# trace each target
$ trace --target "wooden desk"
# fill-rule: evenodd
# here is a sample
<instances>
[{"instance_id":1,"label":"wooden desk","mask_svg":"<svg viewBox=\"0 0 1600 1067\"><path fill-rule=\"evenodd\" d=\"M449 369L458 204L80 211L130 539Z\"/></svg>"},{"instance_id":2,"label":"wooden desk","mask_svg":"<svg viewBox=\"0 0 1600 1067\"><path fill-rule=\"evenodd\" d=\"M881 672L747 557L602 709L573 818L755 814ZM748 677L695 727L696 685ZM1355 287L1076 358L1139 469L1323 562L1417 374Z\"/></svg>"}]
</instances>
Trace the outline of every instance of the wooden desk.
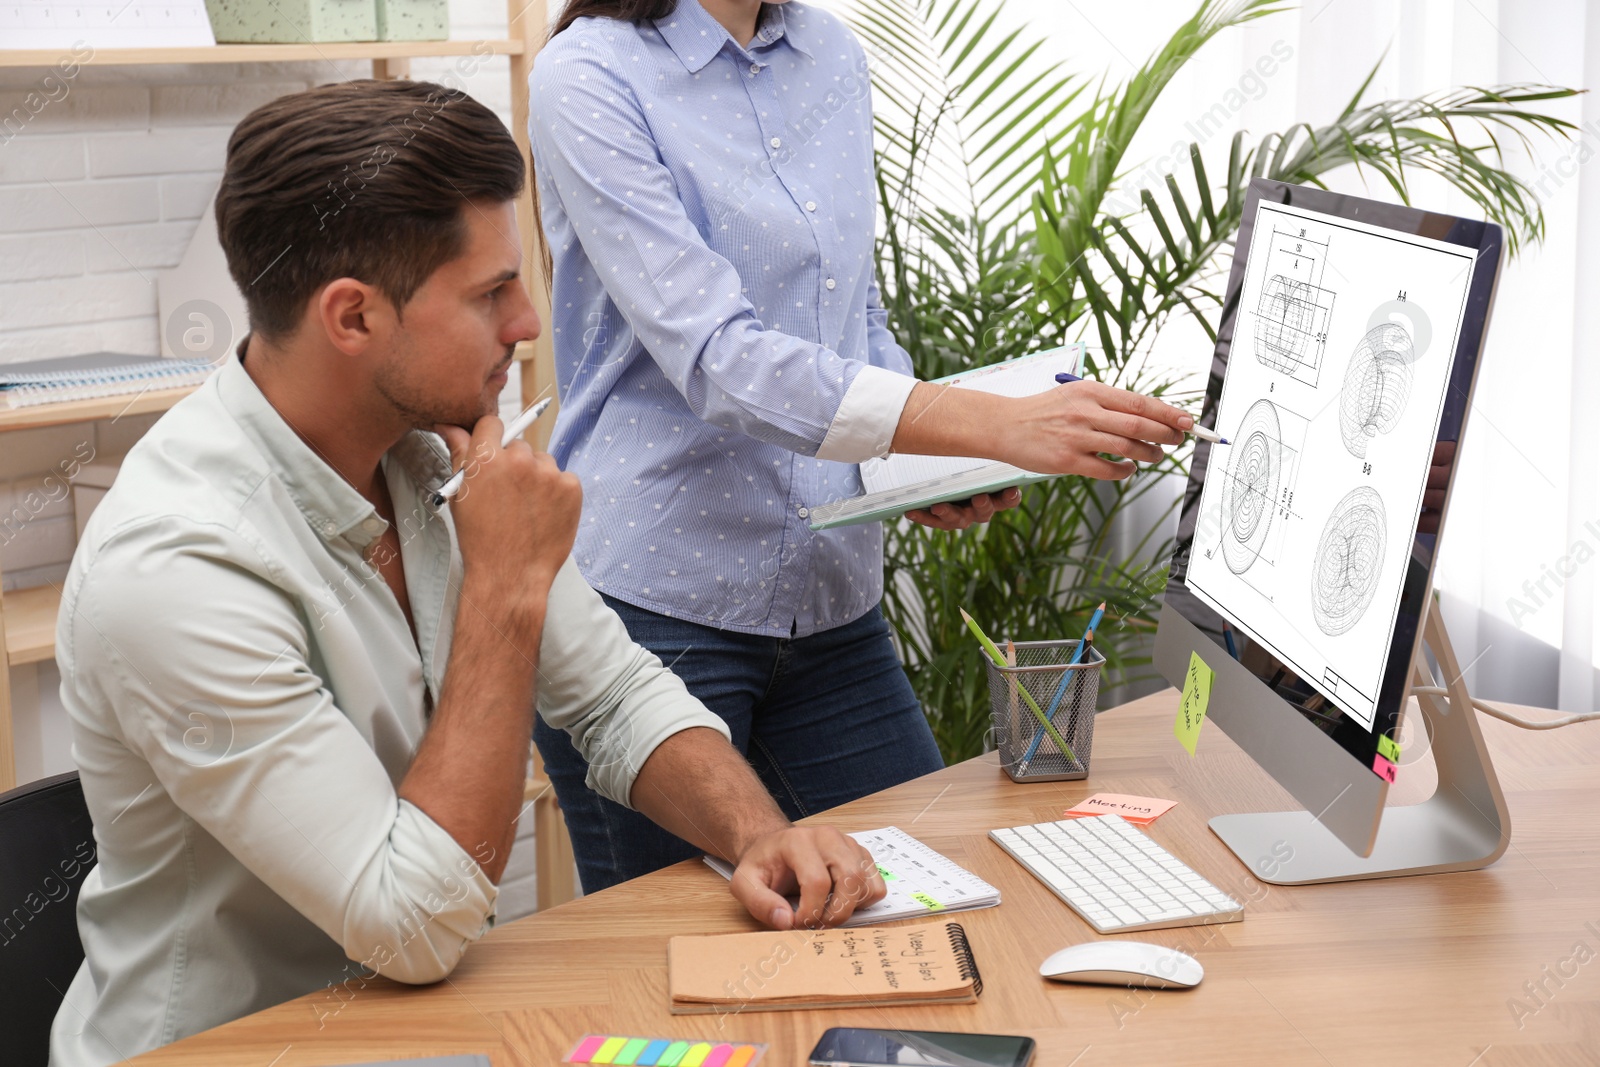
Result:
<instances>
[{"instance_id":1,"label":"wooden desk","mask_svg":"<svg viewBox=\"0 0 1600 1067\"><path fill-rule=\"evenodd\" d=\"M827 820L849 831L896 824L1003 889L1000 908L963 914L986 988L977 1006L747 1014L726 1018L668 1014L664 950L671 934L753 929L717 877L694 861L500 928L471 950L450 980L411 990L380 980L346 992L314 994L180 1042L137 1060L142 1065L301 1067L466 1052L486 1052L496 1067L554 1065L584 1031L770 1041L773 1067L800 1064L824 1027L842 1025L1027 1033L1039 1041L1038 1067L1185 1064L1436 1064L1442 1067L1595 1063L1600 1044L1600 773L1600 723L1535 735L1480 717L1513 815L1513 846L1496 866L1479 872L1293 888L1256 883L1205 826L1211 814L1288 805L1285 796L1216 728L1207 729L1192 762L1171 736L1176 694L1171 690L1101 715L1089 781L1018 786L1005 779L990 755L834 810ZM1150 828L1153 838L1248 905L1243 923L1129 935L1182 948L1201 959L1208 977L1193 991L1155 993L1047 983L1036 968L1049 952L1096 935L984 836L988 828L1049 819L1093 791L1169 796L1182 802ZM1413 795L1431 789L1431 763L1403 767L1400 781ZM1541 1009L1523 987L1543 980L1550 993ZM1508 1001L1526 1006L1520 1029ZM1571 962L1580 943L1588 963Z\"/></svg>"}]
</instances>

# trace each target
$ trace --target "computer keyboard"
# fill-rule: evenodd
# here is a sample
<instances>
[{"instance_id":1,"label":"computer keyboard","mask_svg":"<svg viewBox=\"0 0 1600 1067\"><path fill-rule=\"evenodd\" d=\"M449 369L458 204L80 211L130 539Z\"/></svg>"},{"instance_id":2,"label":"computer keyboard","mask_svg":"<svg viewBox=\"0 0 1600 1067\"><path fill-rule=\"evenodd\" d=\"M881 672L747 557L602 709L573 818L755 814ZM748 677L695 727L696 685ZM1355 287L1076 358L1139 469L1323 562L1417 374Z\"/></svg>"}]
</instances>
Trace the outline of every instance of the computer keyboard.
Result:
<instances>
[{"instance_id":1,"label":"computer keyboard","mask_svg":"<svg viewBox=\"0 0 1600 1067\"><path fill-rule=\"evenodd\" d=\"M989 831L992 839L1102 934L1237 921L1243 919L1243 905L1223 893L1119 815L1100 815Z\"/></svg>"}]
</instances>

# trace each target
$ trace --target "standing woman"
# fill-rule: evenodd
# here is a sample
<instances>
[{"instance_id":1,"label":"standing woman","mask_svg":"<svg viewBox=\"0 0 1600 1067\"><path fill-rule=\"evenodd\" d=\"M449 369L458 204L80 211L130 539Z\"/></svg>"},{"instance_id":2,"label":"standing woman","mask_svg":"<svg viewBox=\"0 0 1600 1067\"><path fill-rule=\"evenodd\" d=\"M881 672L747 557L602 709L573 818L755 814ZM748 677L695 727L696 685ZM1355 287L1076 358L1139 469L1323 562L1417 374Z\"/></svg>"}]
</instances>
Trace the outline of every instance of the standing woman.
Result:
<instances>
[{"instance_id":1,"label":"standing woman","mask_svg":"<svg viewBox=\"0 0 1600 1067\"><path fill-rule=\"evenodd\" d=\"M729 728L787 815L796 819L941 768L942 761L881 616L882 536L877 523L811 532L809 508L861 492L857 463L894 451L995 457L1032 469L1125 478L1133 463L1099 458L1099 451L1154 462L1193 420L1154 400L1086 382L1051 390L1042 400L1014 401L916 383L909 357L889 333L874 277L875 185L867 61L857 40L836 16L802 4L736 0L569 0L532 73L531 136L543 223L553 259L552 328L562 409L550 450L562 467L581 476L586 504L573 554L586 577L623 619L635 640L656 653ZM585 787L588 769L567 737L539 721L535 736L570 829L587 893L698 854L696 849ZM1019 501L1018 490L909 516L928 525L959 530Z\"/></svg>"}]
</instances>

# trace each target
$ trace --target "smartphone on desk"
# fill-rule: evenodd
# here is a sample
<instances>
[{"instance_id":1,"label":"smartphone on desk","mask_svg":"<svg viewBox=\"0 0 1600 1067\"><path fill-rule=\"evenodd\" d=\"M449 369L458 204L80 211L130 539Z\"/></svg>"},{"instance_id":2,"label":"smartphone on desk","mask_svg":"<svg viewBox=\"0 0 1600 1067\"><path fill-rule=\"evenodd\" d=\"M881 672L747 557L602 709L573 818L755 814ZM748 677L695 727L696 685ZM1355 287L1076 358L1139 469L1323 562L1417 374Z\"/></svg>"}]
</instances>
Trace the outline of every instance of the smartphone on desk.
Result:
<instances>
[{"instance_id":1,"label":"smartphone on desk","mask_svg":"<svg viewBox=\"0 0 1600 1067\"><path fill-rule=\"evenodd\" d=\"M879 1029L831 1028L825 1032L810 1054L809 1063L815 1067L1025 1067L1033 1058L1035 1042L1026 1036Z\"/></svg>"}]
</instances>

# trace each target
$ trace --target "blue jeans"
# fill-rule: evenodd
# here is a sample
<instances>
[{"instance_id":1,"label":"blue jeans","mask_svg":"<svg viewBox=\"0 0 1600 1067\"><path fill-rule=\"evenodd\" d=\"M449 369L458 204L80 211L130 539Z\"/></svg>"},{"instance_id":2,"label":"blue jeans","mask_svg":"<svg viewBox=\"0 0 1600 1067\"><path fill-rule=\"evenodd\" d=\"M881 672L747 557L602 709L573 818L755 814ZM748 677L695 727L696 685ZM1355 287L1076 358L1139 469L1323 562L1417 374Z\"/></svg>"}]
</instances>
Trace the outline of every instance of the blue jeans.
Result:
<instances>
[{"instance_id":1,"label":"blue jeans","mask_svg":"<svg viewBox=\"0 0 1600 1067\"><path fill-rule=\"evenodd\" d=\"M925 717L890 642L888 626L878 607L852 623L803 638L777 638L726 631L664 616L607 596L604 601L620 615L633 639L670 665L692 694L728 724L734 745L745 755L784 812L791 820L824 810L940 769L944 765ZM584 784L588 767L566 733L537 720L534 737L570 831L584 892L591 893L701 854L701 850L662 829L642 815L594 793Z\"/></svg>"}]
</instances>

